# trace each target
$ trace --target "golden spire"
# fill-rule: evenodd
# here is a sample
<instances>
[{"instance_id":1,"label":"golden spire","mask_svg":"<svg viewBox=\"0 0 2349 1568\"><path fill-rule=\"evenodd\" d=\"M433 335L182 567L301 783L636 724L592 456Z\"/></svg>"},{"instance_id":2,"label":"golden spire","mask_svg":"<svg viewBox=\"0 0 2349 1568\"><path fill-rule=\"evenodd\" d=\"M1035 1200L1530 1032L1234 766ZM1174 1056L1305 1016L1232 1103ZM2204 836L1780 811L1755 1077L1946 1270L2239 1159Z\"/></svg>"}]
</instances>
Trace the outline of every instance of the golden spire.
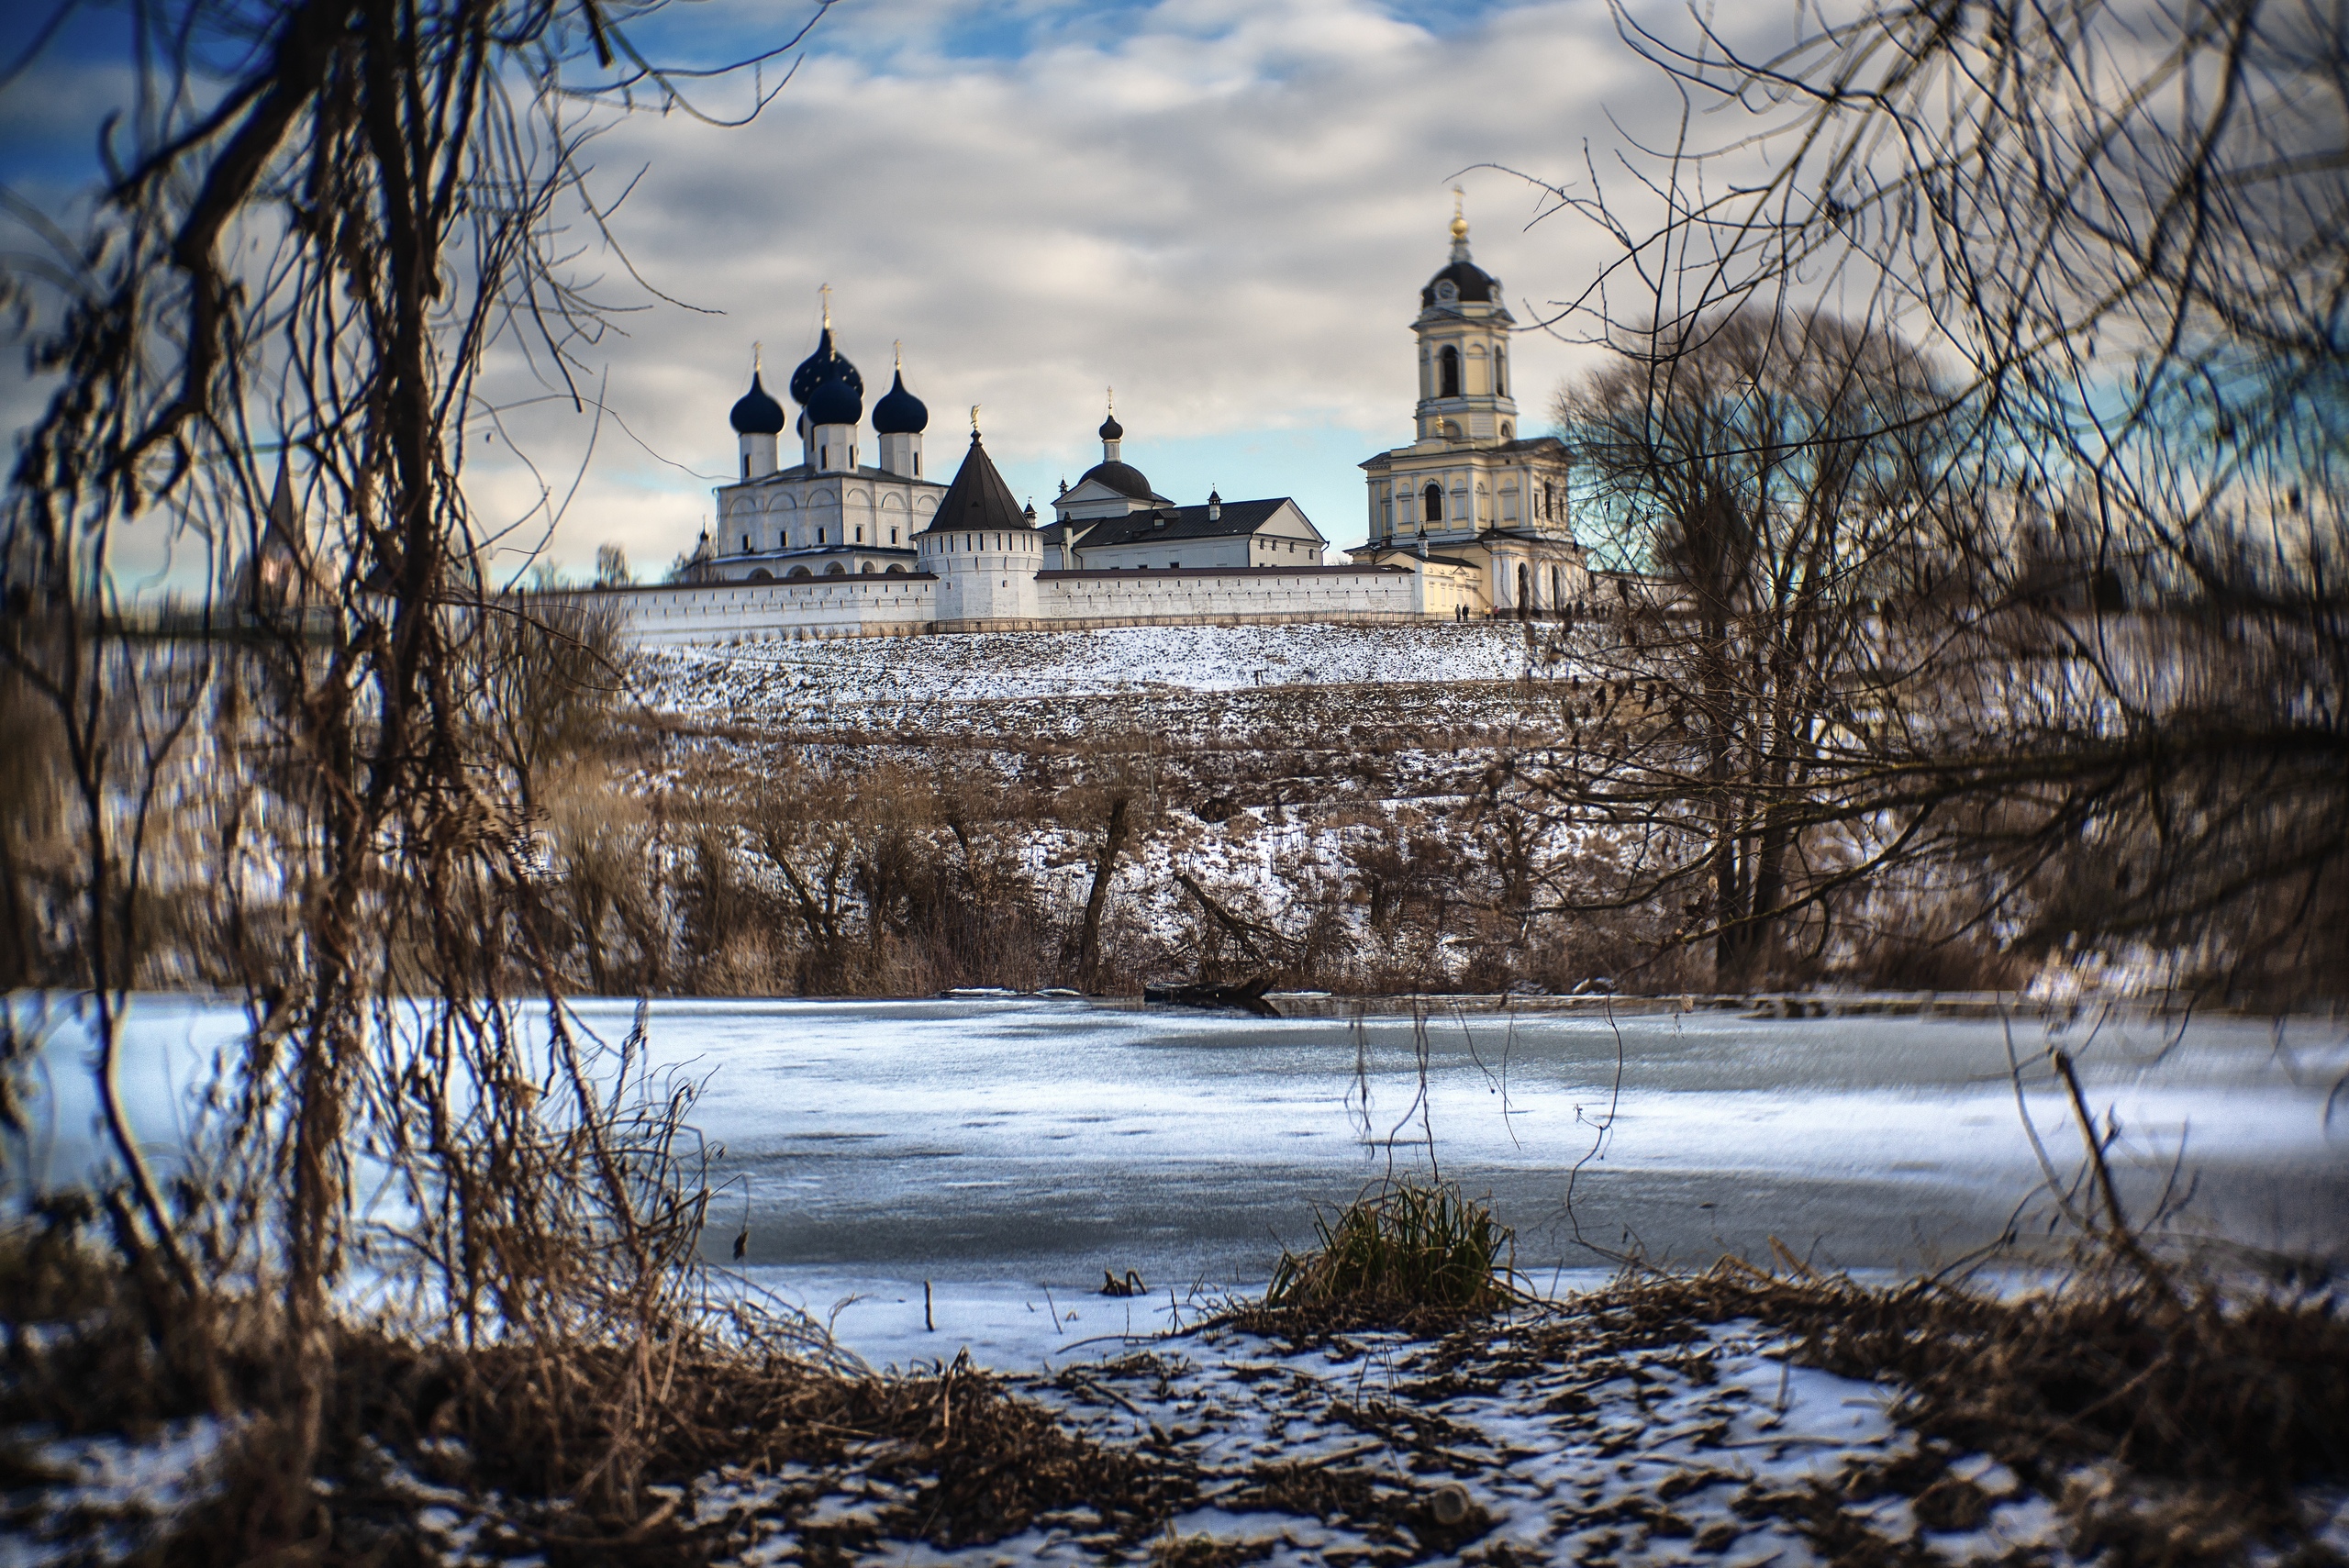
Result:
<instances>
[{"instance_id":1,"label":"golden spire","mask_svg":"<svg viewBox=\"0 0 2349 1568\"><path fill-rule=\"evenodd\" d=\"M902 367L902 340L893 340L893 369L901 373Z\"/></svg>"},{"instance_id":2,"label":"golden spire","mask_svg":"<svg viewBox=\"0 0 2349 1568\"><path fill-rule=\"evenodd\" d=\"M753 364L754 377L758 375L763 369L763 343L754 340L753 350Z\"/></svg>"},{"instance_id":3,"label":"golden spire","mask_svg":"<svg viewBox=\"0 0 2349 1568\"><path fill-rule=\"evenodd\" d=\"M1456 243L1464 242L1468 234L1469 227L1464 212L1464 190L1460 185L1454 185L1453 193L1455 198L1455 210L1450 228L1451 236Z\"/></svg>"},{"instance_id":4,"label":"golden spire","mask_svg":"<svg viewBox=\"0 0 2349 1568\"><path fill-rule=\"evenodd\" d=\"M1105 387L1105 395L1108 414L1114 417L1114 387Z\"/></svg>"},{"instance_id":5,"label":"golden spire","mask_svg":"<svg viewBox=\"0 0 2349 1568\"><path fill-rule=\"evenodd\" d=\"M829 306L829 295L831 291L829 283L819 285L819 293L822 302L822 314L821 326L828 330L831 325Z\"/></svg>"},{"instance_id":6,"label":"golden spire","mask_svg":"<svg viewBox=\"0 0 2349 1568\"><path fill-rule=\"evenodd\" d=\"M970 417L974 441L979 438L979 421L980 405L973 405L970 408Z\"/></svg>"}]
</instances>

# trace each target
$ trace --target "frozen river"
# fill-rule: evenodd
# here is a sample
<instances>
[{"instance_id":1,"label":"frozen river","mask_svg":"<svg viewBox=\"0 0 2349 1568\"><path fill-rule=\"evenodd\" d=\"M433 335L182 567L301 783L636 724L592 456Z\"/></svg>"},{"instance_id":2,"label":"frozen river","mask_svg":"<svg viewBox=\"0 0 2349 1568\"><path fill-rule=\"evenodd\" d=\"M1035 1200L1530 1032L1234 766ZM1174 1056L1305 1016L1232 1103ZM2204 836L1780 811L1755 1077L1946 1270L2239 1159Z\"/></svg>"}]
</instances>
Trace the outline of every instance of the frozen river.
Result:
<instances>
[{"instance_id":1,"label":"frozen river","mask_svg":"<svg viewBox=\"0 0 2349 1568\"><path fill-rule=\"evenodd\" d=\"M2040 1181L1998 1023L1909 1018L1754 1020L1716 1011L1621 1018L1438 1015L1430 1020L1425 1117L1408 1018L1286 1020L1024 998L1006 1001L662 1003L651 1014L653 1055L705 1080L696 1116L730 1184L712 1221L712 1257L729 1251L747 1184L752 1273L817 1305L856 1289L901 1303L927 1279L965 1301L1097 1288L1103 1269L1139 1271L1155 1289L1262 1284L1283 1245L1309 1242L1312 1205L1340 1204L1388 1170L1438 1165L1517 1229L1520 1267L1537 1278L1607 1265L1597 1246L1698 1265L1730 1251L1762 1257L1772 1236L1824 1264L1867 1269L1937 1266L1996 1239ZM2183 1227L2256 1249L2349 1258L2349 1104L2325 1124L2327 1093L2349 1063L2340 1025L2218 1019L2171 1037L2152 1028L2075 1025L2056 1037L2076 1053L2095 1111L2119 1118L2119 1168L2141 1207L2176 1168L2195 1188ZM143 1125L169 1142L173 1100L206 1042L235 1026L232 1011L159 1002L145 1006L132 1073ZM61 1044L42 1167L52 1175L83 1159L90 1113ZM2025 1101L2050 1153L2068 1172L2081 1144L2042 1066ZM580 1010L607 1039L626 1033L632 1005L586 1002ZM2037 1063L2048 1037L2036 1020L2014 1026L2016 1050Z\"/></svg>"}]
</instances>

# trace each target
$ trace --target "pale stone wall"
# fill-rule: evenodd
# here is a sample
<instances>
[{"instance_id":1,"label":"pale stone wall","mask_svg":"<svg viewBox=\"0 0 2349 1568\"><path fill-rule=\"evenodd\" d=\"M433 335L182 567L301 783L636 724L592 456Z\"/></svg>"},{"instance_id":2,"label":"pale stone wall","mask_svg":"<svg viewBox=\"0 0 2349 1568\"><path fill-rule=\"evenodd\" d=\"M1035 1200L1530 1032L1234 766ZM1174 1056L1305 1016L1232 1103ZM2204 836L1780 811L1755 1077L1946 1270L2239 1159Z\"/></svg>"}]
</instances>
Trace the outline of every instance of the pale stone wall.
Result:
<instances>
[{"instance_id":1,"label":"pale stone wall","mask_svg":"<svg viewBox=\"0 0 2349 1568\"><path fill-rule=\"evenodd\" d=\"M813 638L911 635L932 631L1099 628L1154 624L1408 620L1452 613L1450 600L1433 606L1421 573L1398 566L1345 565L1302 569L1239 568L1140 572L1032 570L1042 542L1031 533L1000 536L1021 548L954 559L950 573L821 578L809 581L658 585L576 592L563 596L618 615L624 638L639 646L713 645ZM980 600L981 614L964 614L964 600Z\"/></svg>"},{"instance_id":2,"label":"pale stone wall","mask_svg":"<svg viewBox=\"0 0 2349 1568\"><path fill-rule=\"evenodd\" d=\"M670 584L603 590L575 595L581 604L618 614L627 639L640 646L705 645L800 639L914 634L926 630L934 617L938 583L927 573L858 576L756 584Z\"/></svg>"},{"instance_id":3,"label":"pale stone wall","mask_svg":"<svg viewBox=\"0 0 2349 1568\"><path fill-rule=\"evenodd\" d=\"M1401 568L1350 565L1299 569L1228 567L1142 572L1087 571L1041 573L1037 579L1039 619L1060 624L1112 625L1234 617L1276 619L1416 618L1428 612L1418 574Z\"/></svg>"}]
</instances>

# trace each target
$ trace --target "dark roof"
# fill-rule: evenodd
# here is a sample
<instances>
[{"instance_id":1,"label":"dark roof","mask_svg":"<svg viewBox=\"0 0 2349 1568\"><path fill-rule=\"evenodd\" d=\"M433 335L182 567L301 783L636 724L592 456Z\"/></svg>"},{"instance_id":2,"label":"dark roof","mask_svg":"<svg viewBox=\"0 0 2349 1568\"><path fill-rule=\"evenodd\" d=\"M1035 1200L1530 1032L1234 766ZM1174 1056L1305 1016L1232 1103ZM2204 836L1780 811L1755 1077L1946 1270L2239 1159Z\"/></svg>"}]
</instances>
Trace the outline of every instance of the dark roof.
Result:
<instances>
[{"instance_id":1,"label":"dark roof","mask_svg":"<svg viewBox=\"0 0 2349 1568\"><path fill-rule=\"evenodd\" d=\"M1398 539L1378 541L1347 551L1351 555L1366 555L1375 559L1390 556L1401 559L1478 571L1475 563L1464 559L1433 553L1423 555Z\"/></svg>"},{"instance_id":2,"label":"dark roof","mask_svg":"<svg viewBox=\"0 0 2349 1568\"><path fill-rule=\"evenodd\" d=\"M922 533L975 530L1033 530L1032 521L1022 513L1019 504L983 448L979 436L974 430L968 452L931 519Z\"/></svg>"},{"instance_id":3,"label":"dark roof","mask_svg":"<svg viewBox=\"0 0 2349 1568\"><path fill-rule=\"evenodd\" d=\"M1123 428L1116 421L1113 412L1106 417L1098 431L1099 438L1106 441L1122 439Z\"/></svg>"},{"instance_id":4,"label":"dark roof","mask_svg":"<svg viewBox=\"0 0 2349 1568\"><path fill-rule=\"evenodd\" d=\"M740 434L776 434L784 429L788 420L784 407L763 389L759 373L755 372L750 390L732 407L729 417L733 428Z\"/></svg>"},{"instance_id":5,"label":"dark roof","mask_svg":"<svg viewBox=\"0 0 2349 1568\"><path fill-rule=\"evenodd\" d=\"M1463 302L1490 303L1500 292L1500 282L1465 259L1453 262L1433 275L1422 291L1422 306L1432 307L1437 304L1437 284L1448 280L1456 286L1458 299Z\"/></svg>"},{"instance_id":6,"label":"dark roof","mask_svg":"<svg viewBox=\"0 0 2349 1568\"><path fill-rule=\"evenodd\" d=\"M1080 485L1089 480L1097 480L1112 490L1133 499L1149 500L1155 498L1155 493L1146 477L1137 469L1121 462L1104 462L1086 471L1078 481Z\"/></svg>"},{"instance_id":7,"label":"dark roof","mask_svg":"<svg viewBox=\"0 0 2349 1568\"><path fill-rule=\"evenodd\" d=\"M873 423L876 433L918 433L926 429L927 407L905 388L900 369L894 377L892 388L875 405L873 411Z\"/></svg>"},{"instance_id":8,"label":"dark roof","mask_svg":"<svg viewBox=\"0 0 2349 1568\"><path fill-rule=\"evenodd\" d=\"M1289 498L1276 498L1221 503L1219 517L1209 519L1207 506L1162 507L1100 520L1083 534L1076 546L1079 550L1146 541L1240 537L1254 534ZM1074 519L1074 527L1085 527L1084 519Z\"/></svg>"},{"instance_id":9,"label":"dark roof","mask_svg":"<svg viewBox=\"0 0 2349 1568\"><path fill-rule=\"evenodd\" d=\"M1246 575L1261 577L1315 574L1321 575L1404 573L1410 569L1390 565L1353 563L1341 564L1265 566L1260 567L1219 566L1158 568L1045 569L1037 573L1038 580L1094 580L1130 583L1154 578L1177 577L1190 578Z\"/></svg>"},{"instance_id":10,"label":"dark roof","mask_svg":"<svg viewBox=\"0 0 2349 1568\"><path fill-rule=\"evenodd\" d=\"M1543 435L1535 437L1517 439L1489 447L1479 447L1477 450L1506 453L1552 452L1564 454L1564 444L1556 436ZM1375 472L1393 466L1396 455L1394 450L1378 453L1357 465L1363 469Z\"/></svg>"}]
</instances>

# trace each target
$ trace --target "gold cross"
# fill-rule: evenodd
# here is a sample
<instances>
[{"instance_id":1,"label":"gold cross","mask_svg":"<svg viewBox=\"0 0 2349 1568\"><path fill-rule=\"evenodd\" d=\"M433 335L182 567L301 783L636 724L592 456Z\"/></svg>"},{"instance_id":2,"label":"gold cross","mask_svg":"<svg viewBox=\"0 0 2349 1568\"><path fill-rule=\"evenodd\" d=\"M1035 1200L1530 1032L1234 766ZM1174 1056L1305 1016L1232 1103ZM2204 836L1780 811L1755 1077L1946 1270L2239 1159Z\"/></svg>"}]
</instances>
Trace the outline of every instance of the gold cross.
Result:
<instances>
[{"instance_id":1,"label":"gold cross","mask_svg":"<svg viewBox=\"0 0 2349 1568\"><path fill-rule=\"evenodd\" d=\"M831 291L829 283L819 285L819 295L822 300L822 325L826 329L830 327L829 305L829 295Z\"/></svg>"},{"instance_id":2,"label":"gold cross","mask_svg":"<svg viewBox=\"0 0 2349 1568\"><path fill-rule=\"evenodd\" d=\"M763 367L763 343L754 340L753 349L754 352L753 357L754 376L759 373Z\"/></svg>"}]
</instances>

